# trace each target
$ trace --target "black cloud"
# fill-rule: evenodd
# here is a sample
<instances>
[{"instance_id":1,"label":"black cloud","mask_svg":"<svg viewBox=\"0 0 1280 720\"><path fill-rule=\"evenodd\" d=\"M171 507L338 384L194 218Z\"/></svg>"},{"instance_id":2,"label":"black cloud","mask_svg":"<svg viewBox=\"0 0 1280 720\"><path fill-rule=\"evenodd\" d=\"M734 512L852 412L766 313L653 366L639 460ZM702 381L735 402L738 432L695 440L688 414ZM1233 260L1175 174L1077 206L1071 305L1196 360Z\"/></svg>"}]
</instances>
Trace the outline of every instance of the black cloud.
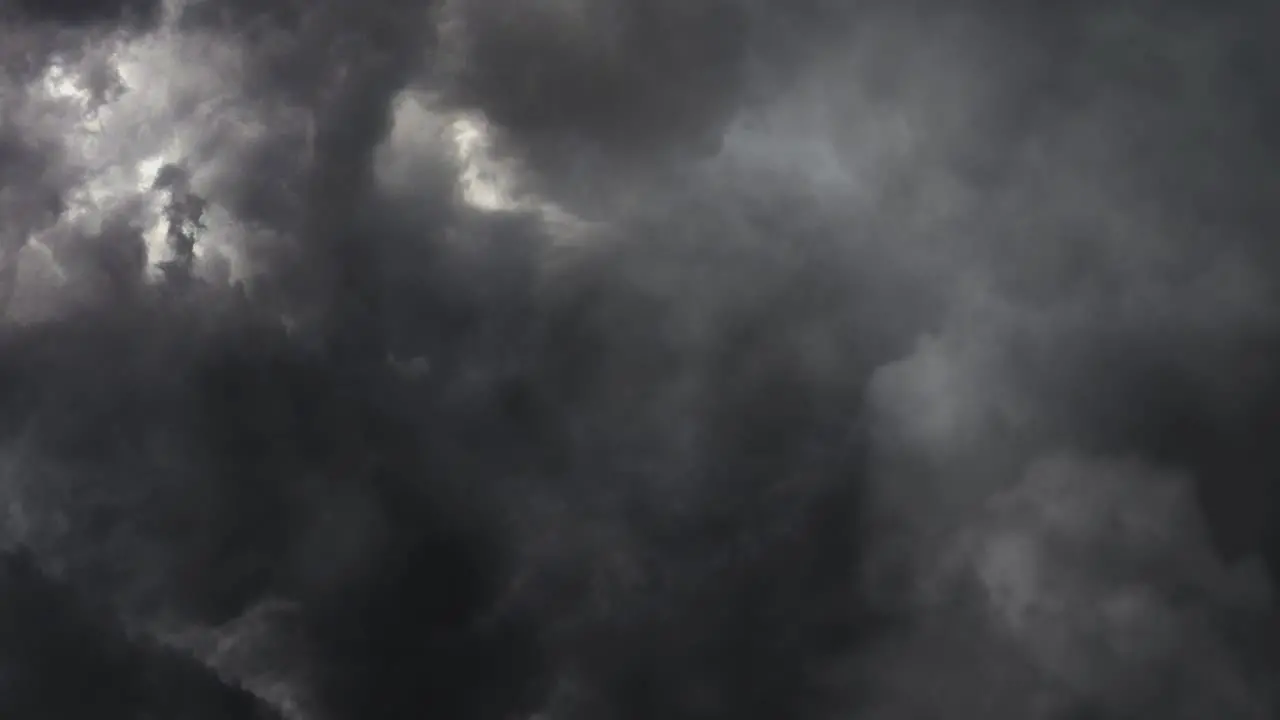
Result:
<instances>
[{"instance_id":1,"label":"black cloud","mask_svg":"<svg viewBox=\"0 0 1280 720\"><path fill-rule=\"evenodd\" d=\"M871 460L887 432L866 397L888 363L912 358L918 336L997 338L983 359L1030 419L1011 428L963 427L972 446L936 472L965 480L964 461L1011 476L1048 451L1127 456L1192 473L1213 526L1224 558L1275 553L1271 398L1275 390L1273 143L1262 6L1210 11L1153 2L1000 11L978 4L598 0L533 4L501 0L273 2L194 1L163 13L160 3L23 5L3 31L6 78L0 89L0 266L9 318L0 329L0 453L8 518L0 536L31 554L10 564L29 586L94 601L101 625L224 631L265 604L281 601L290 620L283 656L320 718L401 717L820 717L876 701L862 668L921 624L875 564L901 521L878 503L906 479L879 475ZM12 717L57 716L67 687L135 687L131 666L195 668L194 659L144 650L145 641L94 640L7 662L31 700ZM511 165L516 202L487 210L465 200L467 164L446 150L458 116L486 124L491 153ZM811 105L845 181L822 176L792 148ZM0 623L78 628L71 604L12 601ZM183 698L157 682L108 701L125 713ZM1008 311L979 333L958 310L984 292ZM394 144L412 102L440 125L415 130L430 152ZM89 101L50 83L52 69L89 76ZM97 646L119 647L147 658L109 669ZM82 143L71 124L118 128ZM932 499L920 497L892 510L923 517ZM411 169L391 188L383 167L394 160ZM206 673L209 690L257 707ZM224 250L240 264L235 274L214 261ZM1231 277L1254 293L1233 300Z\"/></svg>"}]
</instances>

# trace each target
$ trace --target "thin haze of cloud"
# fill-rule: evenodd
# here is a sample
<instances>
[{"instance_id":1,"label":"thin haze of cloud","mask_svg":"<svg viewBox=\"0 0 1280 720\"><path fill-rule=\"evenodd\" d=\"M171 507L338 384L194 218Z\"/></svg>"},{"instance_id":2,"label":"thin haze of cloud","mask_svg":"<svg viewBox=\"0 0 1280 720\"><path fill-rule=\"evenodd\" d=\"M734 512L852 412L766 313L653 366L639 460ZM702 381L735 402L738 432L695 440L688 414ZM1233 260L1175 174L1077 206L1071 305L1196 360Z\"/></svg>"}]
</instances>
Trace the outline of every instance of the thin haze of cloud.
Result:
<instances>
[{"instance_id":1,"label":"thin haze of cloud","mask_svg":"<svg viewBox=\"0 0 1280 720\"><path fill-rule=\"evenodd\" d=\"M1273 90L1265 4L1091 3L1003 12L986 4L578 0L531 5L501 0L257 1L5 5L0 41L0 263L7 321L0 330L4 535L25 588L0 593L6 623L96 639L49 645L48 663L0 654L0 676L21 685L5 716L59 717L68 686L96 698L96 651L136 653L98 715L128 717L147 707L190 717L547 717L1269 717L1276 664L1268 566L1277 563L1271 501L1275 314ZM161 675L174 653L200 658L222 711L135 678ZM33 609L22 592L74 598Z\"/></svg>"}]
</instances>

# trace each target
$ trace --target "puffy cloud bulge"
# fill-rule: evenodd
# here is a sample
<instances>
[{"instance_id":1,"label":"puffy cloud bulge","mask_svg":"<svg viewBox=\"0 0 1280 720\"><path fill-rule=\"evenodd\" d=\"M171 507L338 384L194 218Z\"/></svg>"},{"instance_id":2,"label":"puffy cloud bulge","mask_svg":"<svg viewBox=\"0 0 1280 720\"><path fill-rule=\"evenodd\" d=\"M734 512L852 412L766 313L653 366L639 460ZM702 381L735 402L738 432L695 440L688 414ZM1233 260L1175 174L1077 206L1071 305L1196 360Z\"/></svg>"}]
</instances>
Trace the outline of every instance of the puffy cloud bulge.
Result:
<instances>
[{"instance_id":1,"label":"puffy cloud bulge","mask_svg":"<svg viewBox=\"0 0 1280 720\"><path fill-rule=\"evenodd\" d=\"M1270 584L1280 562L1276 521L1277 265L1276 11L1263 2L975 3L731 0L267 0L14 0L0 9L0 538L9 550L1 576L0 714L16 718L108 717L541 718L1270 718L1278 649Z\"/></svg>"}]
</instances>

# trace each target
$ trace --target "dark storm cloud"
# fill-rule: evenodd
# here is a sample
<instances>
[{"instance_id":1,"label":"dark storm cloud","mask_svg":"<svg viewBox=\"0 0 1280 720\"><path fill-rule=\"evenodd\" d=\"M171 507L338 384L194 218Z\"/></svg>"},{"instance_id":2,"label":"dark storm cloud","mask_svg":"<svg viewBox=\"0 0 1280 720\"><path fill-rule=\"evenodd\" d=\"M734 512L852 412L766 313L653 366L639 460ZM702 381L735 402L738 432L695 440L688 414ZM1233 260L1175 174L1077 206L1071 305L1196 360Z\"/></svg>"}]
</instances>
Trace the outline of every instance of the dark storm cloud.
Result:
<instances>
[{"instance_id":1,"label":"dark storm cloud","mask_svg":"<svg viewBox=\"0 0 1280 720\"><path fill-rule=\"evenodd\" d=\"M742 217L744 198L723 198L714 212L691 204L617 229L638 237L579 259L564 288L539 296L547 232L531 212L481 214L456 202L450 183L426 177L420 198L388 197L375 182L374 153L390 130L396 95L419 76L434 34L421 6L335 4L289 14L188 16L190 31L245 33L245 104L300 106L307 122L270 129L203 184L174 168L91 228L59 227L51 242L60 267L91 300L64 318L6 329L3 383L19 539L85 595L105 597L131 622L220 624L273 594L294 602L302 639L295 650L324 717L500 716L541 705L552 686L585 681L592 689L570 712L612 715L798 713L814 679L807 663L838 654L862 633L857 586L859 445L843 425L856 410L858 383L769 338L783 330L820 345L822 319L804 316L845 295L837 274L799 264L778 281L768 267L779 258L753 236L788 230L756 228L768 216ZM257 246L244 292L207 283L147 282L143 207L152 193L168 204L169 244L183 264L199 245L205 208L222 209L292 238L280 246ZM553 530L525 517L545 497L568 505L570 546L517 568L526 544ZM704 419L664 424L648 394L618 394L624 384L650 383L658 395L679 394L686 379L700 386L688 409ZM711 242L646 252L641 237L679 228L694 241L699 233L737 233L750 242L717 250ZM645 18L671 28L687 50L696 40L680 10ZM616 525L622 545L596 551L583 536L595 524ZM674 341L662 335L680 324L688 295L709 308ZM610 587L615 564L638 566L643 588ZM788 286L811 272L825 279L810 294ZM497 119L524 133L524 117L495 109ZM607 132L595 117L584 117L586 135ZM300 326L286 331L275 318L282 309ZM719 268L728 274L707 284L697 276ZM751 298L766 286L776 308ZM428 374L406 373L417 355ZM693 458L678 448L693 433ZM278 153L291 142L305 158ZM828 352L846 353L844 334Z\"/></svg>"},{"instance_id":2,"label":"dark storm cloud","mask_svg":"<svg viewBox=\"0 0 1280 720\"><path fill-rule=\"evenodd\" d=\"M520 138L518 144L541 138L564 141L581 138L632 152L646 152L672 139L716 135L742 89L747 63L749 8L734 2L682 3L560 3L535 6L503 2L447 3L443 10L447 20L445 41L459 44L454 92L458 102L480 108L495 122Z\"/></svg>"},{"instance_id":3,"label":"dark storm cloud","mask_svg":"<svg viewBox=\"0 0 1280 720\"><path fill-rule=\"evenodd\" d=\"M134 641L107 616L88 608L74 593L43 573L29 556L19 553L5 553L1 570L0 613L5 647L0 655L0 681L6 689L0 703L6 716L36 719L90 716L111 720L137 717L140 712L166 717L217 720L265 720L279 716L247 691L225 683L200 664L160 647Z\"/></svg>"},{"instance_id":4,"label":"dark storm cloud","mask_svg":"<svg viewBox=\"0 0 1280 720\"><path fill-rule=\"evenodd\" d=\"M1071 596L1129 584L1145 588L1144 612L1178 618L1179 635L1207 615L1205 650L1169 652L1160 671L1253 678L1201 685L1227 696L1267 698L1275 665L1274 636L1265 599L1244 615L1225 610L1248 563L1275 554L1274 454L1265 438L1272 435L1276 328L1274 231L1274 136L1265 121L1272 85L1255 70L1269 43L1258 29L1269 10L1245 4L1209 9L1180 4L1135 4L1077 8L1044 24L1029 16L1001 22L982 52L937 48L963 89L937 111L950 120L936 153L951 161L934 167L945 182L912 172L899 208L936 213L924 229L931 246L955 268L952 309L905 360L881 368L872 384L878 418L878 486L923 534L922 564L929 566L957 528L988 534L971 553L981 593L1014 617L995 623L1026 644L1048 674L1084 688L1069 658L1088 644L1086 632L1063 631L1106 603L1094 597L1073 617ZM1204 571L1202 596L1189 600L1177 586L1204 551L1181 550L1158 563L1126 567L1119 559L1137 539L1112 536L1097 550L1062 551L1060 531L1078 543L1102 531L1079 524L1057 531L1008 528L991 518L1008 498L1036 497L1020 512L1074 518L1071 508L1112 472L1119 487L1148 488L1149 498L1101 500L1087 515L1126 512L1118 527L1148 524L1202 544L1226 573ZM1150 695L1089 687L1099 715L1165 716ZM1182 493L1181 506L1195 510L1180 520L1137 519L1169 492ZM1087 466L1046 494L1043 471L1065 455ZM1267 649L1256 655L1230 627L1242 617ZM1216 712L1265 717L1265 707L1244 702ZM1104 639L1121 658L1125 630L1115 625ZM1101 457L1139 463L1125 470L1089 466ZM965 71L1003 55L1004 63L980 77ZM1010 56L1028 37L1045 42ZM1035 628L1042 613L1055 618L1050 628ZM972 115L964 103L982 97Z\"/></svg>"},{"instance_id":5,"label":"dark storm cloud","mask_svg":"<svg viewBox=\"0 0 1280 720\"><path fill-rule=\"evenodd\" d=\"M33 0L15 0L13 6L19 16L23 19L72 27L81 27L105 23L144 27L154 26L158 22L163 11L163 0L52 0L48 2Z\"/></svg>"},{"instance_id":6,"label":"dark storm cloud","mask_svg":"<svg viewBox=\"0 0 1280 720\"><path fill-rule=\"evenodd\" d=\"M1089 141L1107 155L1085 160L1086 167L1112 167L1120 182L1108 185L1123 216L1110 219L1084 206L1043 233L1049 238L1009 265L1007 278L1014 293L1040 308L1075 302L1083 312L1094 312L1019 344L1029 353L1018 360L1032 393L1050 393L1036 402L1061 414L1048 420L1062 440L1093 452L1132 453L1183 468L1196 475L1209 516L1233 554L1258 552L1274 521L1270 489L1277 470L1266 440L1277 422L1271 411L1280 327L1275 309L1278 261L1272 239L1279 219L1269 198L1280 185L1271 149L1275 134L1263 123L1270 83L1244 71L1268 42L1258 34L1252 14L1211 13L1175 7L1163 13L1121 15L1091 31L1079 47L1088 59L1069 78L1080 115L1101 114L1109 139Z\"/></svg>"},{"instance_id":7,"label":"dark storm cloud","mask_svg":"<svg viewBox=\"0 0 1280 720\"><path fill-rule=\"evenodd\" d=\"M49 322L5 328L3 377L7 445L14 454L14 507L28 519L17 539L34 548L41 561L63 569L74 587L87 596L106 598L131 622L223 622L272 593L297 599L313 657L298 656L299 664L315 665L326 716L417 716L428 702L432 712L496 717L509 712L507 696L526 684L531 630L489 628L481 618L502 590L502 550L489 551L492 517L465 509L475 501L442 497L484 477L446 479L450 456L505 452L497 443L451 442L449 417L436 409L435 389L402 381L388 364L376 306L378 246L370 174L373 149L386 131L392 96L407 80L415 36L400 34L400 15L347 12L339 6L309 13L317 28L292 63L317 65L314 84L287 94L282 80L267 79L269 99L304 100L313 117L307 165L263 163L262 167L301 199L293 208L263 208L262 215L301 239L278 258L296 269L302 283L287 277L284 264L262 265L272 278L253 277L253 289L303 286L282 304L315 308L298 341L234 288L177 282L174 272L159 286L145 281L143 190L91 228L60 227L50 241L73 294L88 295L82 310ZM168 196L170 240L178 263L187 263L204 201L176 170L161 174L154 194ZM79 682L75 665L34 670L31 683ZM503 662L522 669L507 680L495 676ZM413 318L432 322L430 307ZM468 678L495 678L480 688ZM34 228L13 228L22 240Z\"/></svg>"},{"instance_id":8,"label":"dark storm cloud","mask_svg":"<svg viewBox=\"0 0 1280 720\"><path fill-rule=\"evenodd\" d=\"M535 163L549 184L545 191L578 203L587 211L599 197L584 193L602 178L615 174L619 186L635 183L656 170L685 166L690 159L715 155L731 122L743 107L760 103L796 78L801 68L837 43L863 9L854 5L810 0L795 2L712 0L694 3L618 0L532 4L498 0L443 2L437 12L439 57L431 80L448 104L481 111L495 127L503 151Z\"/></svg>"},{"instance_id":9,"label":"dark storm cloud","mask_svg":"<svg viewBox=\"0 0 1280 720\"><path fill-rule=\"evenodd\" d=\"M25 248L15 282L33 287L41 247L57 270L46 319L0 328L0 397L8 539L132 627L223 632L267 604L282 600L282 658L318 718L481 717L816 717L868 708L891 718L939 702L987 718L967 683L942 700L894 694L975 661L934 652L964 623L963 646L1005 657L1020 679L1004 698L1016 709L1040 682L1067 698L1151 713L1113 678L1073 674L1075 658L1106 658L1111 675L1177 667L1155 642L1136 652L1044 651L1040 626L992 641L985 611L1038 586L1017 576L1035 551L1078 592L1052 616L1075 637L1080 606L1134 607L1107 577L1150 584L1149 615L1182 623L1155 568L1198 554L1174 542L1132 551L1129 535L1062 523L1058 507L1163 529L1187 516L1176 492L1155 517L1124 512L1177 485L1164 468L1265 486L1269 405L1245 399L1270 387L1270 332L1272 165L1262 153L1264 57L1251 17L1143 4L1004 14L980 7L806 2L230 2L190 2L154 33L111 34L149 13L100 5L42 9L39 21L4 29L36 50L15 52L3 110L18 117L0 148L6 238ZM900 583L868 593L869 552L908 531L924 547L961 526L980 590L1003 589L904 625ZM512 165L517 205L483 210L466 201L465 163L446 150L450 121L481 114L495 154ZM83 100L47 80L50 63L75 71L102 63L95 143L81 142L66 121ZM1102 545L1133 562L1062 571ZM33 688L81 672L59 659L29 675ZM1142 462L1043 461L1056 452L1141 457ZM223 249L244 261L233 283L209 268ZM1217 634L1180 629L1175 636L1218 650ZM441 127L405 130L414 104ZM998 495L993 511L946 500ZM1107 619L1100 634L1130 639L1123 621ZM814 129L820 150L801 149L800 128Z\"/></svg>"},{"instance_id":10,"label":"dark storm cloud","mask_svg":"<svg viewBox=\"0 0 1280 720\"><path fill-rule=\"evenodd\" d=\"M3 195L3 211L7 218L5 231L0 236L0 307L7 307L16 283L16 255L26 243L28 233L46 226L60 211L61 199L57 187L45 182L50 166L57 162L53 150L28 141L4 119L0 120L0 166L5 169L0 178L0 191Z\"/></svg>"}]
</instances>

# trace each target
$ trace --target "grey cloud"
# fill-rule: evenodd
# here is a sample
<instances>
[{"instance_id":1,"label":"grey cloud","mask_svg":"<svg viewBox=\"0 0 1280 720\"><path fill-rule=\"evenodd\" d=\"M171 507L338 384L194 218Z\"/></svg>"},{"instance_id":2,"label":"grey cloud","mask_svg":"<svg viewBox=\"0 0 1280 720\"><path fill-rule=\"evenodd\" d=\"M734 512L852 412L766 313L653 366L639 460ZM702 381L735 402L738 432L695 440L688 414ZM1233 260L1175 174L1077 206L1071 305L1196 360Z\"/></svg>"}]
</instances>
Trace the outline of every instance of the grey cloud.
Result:
<instances>
[{"instance_id":1,"label":"grey cloud","mask_svg":"<svg viewBox=\"0 0 1280 720\"><path fill-rule=\"evenodd\" d=\"M1173 652L1106 660L1102 675L1078 682L985 614L1000 605L976 589L927 604L912 595L951 542L1010 531L1045 551L1050 572L1078 560L1084 597L1151 596L1152 642L1179 636L1237 675L1245 656L1218 636L1221 618L1259 628L1256 612L1182 613L1160 566L1202 563L1212 586L1227 571L1196 529L1195 482L1210 525L1223 525L1205 490L1221 481L1259 510L1235 554L1260 551L1272 511L1255 493L1268 483L1269 371L1273 288L1269 160L1255 24L1215 11L1137 3L1001 13L983 5L788 3L456 2L217 3L189 2L152 31L118 25L114 9L5 29L31 47L9 66L24 114L0 177L11 210L3 228L57 270L18 278L18 298L57 306L3 327L0 396L14 537L80 595L104 598L123 623L216 633L279 597L291 638L275 662L307 667L295 676L321 717L502 717L544 709L558 717L812 717L869 710L891 718L943 704L984 717L1034 711L1061 718L1072 704L1158 715L1151 698L1111 693L1144 669L1182 670ZM1099 528L1050 542L1056 509L1090 501L1108 519L1171 496L1178 512L1155 523L1154 548L1118 572L1130 541ZM476 207L450 136L459 117L489 129L488 151L513 197ZM945 702L901 689L967 669L985 652L1002 659L1015 681L972 673L972 683L998 686L1002 703L983 707L968 682L948 686ZM1142 633L1141 623L1080 629L1072 607L1059 617L1069 650ZM51 63L90 77L87 103L31 90ZM1138 461L1044 465L1060 453ZM166 236L175 272L153 272ZM982 582L980 556L959 573ZM909 545L902 568L881 555ZM1042 685L1063 702L1037 705ZM991 508L993 494L1023 509Z\"/></svg>"}]
</instances>

